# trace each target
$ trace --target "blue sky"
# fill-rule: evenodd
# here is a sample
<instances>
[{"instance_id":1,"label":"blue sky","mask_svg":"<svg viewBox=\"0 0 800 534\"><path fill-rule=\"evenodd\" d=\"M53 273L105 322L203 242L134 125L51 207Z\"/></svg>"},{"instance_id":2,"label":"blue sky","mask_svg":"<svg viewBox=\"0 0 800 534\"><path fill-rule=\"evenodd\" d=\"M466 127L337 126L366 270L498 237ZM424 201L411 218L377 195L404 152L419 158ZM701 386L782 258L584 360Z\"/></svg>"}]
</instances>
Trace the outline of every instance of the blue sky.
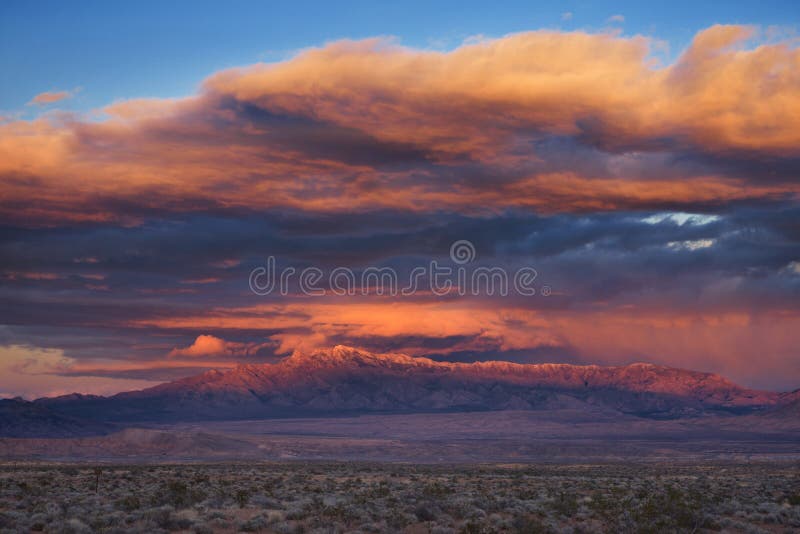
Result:
<instances>
[{"instance_id":1,"label":"blue sky","mask_svg":"<svg viewBox=\"0 0 800 534\"><path fill-rule=\"evenodd\" d=\"M681 1L658 4L638 2L504 2L502 6L472 1L380 3L363 1L331 3L314 1L276 2L231 1L114 2L88 1L81 2L11 1L0 3L0 67L7 81L0 85L0 113L32 117L43 109L25 105L34 95L47 91L75 91L75 98L57 104L58 109L89 110L123 98L180 96L192 93L203 78L216 70L237 65L279 60L304 47L319 45L334 39L394 35L405 45L424 48L449 49L473 35L498 36L512 32L543 28L596 31L617 27L624 35L643 34L669 42L668 60L686 46L696 31L715 23L739 23L793 27L800 9L794 1L698 2ZM609 21L615 14L624 17L624 21Z\"/></svg>"}]
</instances>

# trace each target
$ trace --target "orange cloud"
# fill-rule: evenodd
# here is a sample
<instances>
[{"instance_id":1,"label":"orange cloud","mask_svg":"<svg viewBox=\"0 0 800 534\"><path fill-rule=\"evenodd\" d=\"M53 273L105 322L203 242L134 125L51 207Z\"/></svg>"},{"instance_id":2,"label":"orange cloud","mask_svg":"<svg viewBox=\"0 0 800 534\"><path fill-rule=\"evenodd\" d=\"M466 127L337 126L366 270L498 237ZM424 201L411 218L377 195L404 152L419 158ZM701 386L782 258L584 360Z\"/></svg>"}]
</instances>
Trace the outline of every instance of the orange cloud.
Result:
<instances>
[{"instance_id":1,"label":"orange cloud","mask_svg":"<svg viewBox=\"0 0 800 534\"><path fill-rule=\"evenodd\" d=\"M143 99L118 102L105 108L106 120L88 121L72 116L0 123L0 218L22 225L46 225L58 221L114 221L134 225L153 212L287 208L314 211L343 211L379 209L476 211L518 207L551 211L638 209L690 203L718 204L745 199L797 198L797 181L775 178L771 163L752 175L728 174L725 166L713 170L689 167L677 177L670 161L653 166L617 167L619 154L674 153L674 160L741 158L773 162L800 157L800 51L787 41L746 46L757 34L752 27L716 25L699 33L687 51L672 65L659 67L649 55L654 44L646 38L577 32L535 31L467 44L447 53L405 48L386 40L342 41L306 51L287 61L228 70L209 76L198 95L181 99ZM580 168L554 168L553 155L536 143L550 139L565 139L593 151L593 172Z\"/></svg>"},{"instance_id":2,"label":"orange cloud","mask_svg":"<svg viewBox=\"0 0 800 534\"><path fill-rule=\"evenodd\" d=\"M191 346L184 348L175 348L169 353L169 357L183 356L192 357L199 357L223 354L227 352L228 346L227 342L219 338L208 335L199 335Z\"/></svg>"},{"instance_id":3,"label":"orange cloud","mask_svg":"<svg viewBox=\"0 0 800 534\"><path fill-rule=\"evenodd\" d=\"M343 340L354 345L371 344L373 349L388 349L418 356L434 353L447 353L471 350L487 354L563 347L574 351L581 359L595 363L622 364L634 361L647 361L681 367L719 372L743 383L765 386L774 380L774 369L783 368L787 385L800 383L800 366L787 366L800 339L800 316L793 312L776 310L760 312L714 310L693 312L651 309L634 306L607 307L600 313L590 310L534 310L512 306L488 307L474 302L437 300L430 302L348 302L298 303L212 310L209 314L141 320L135 326L153 326L163 329L279 331L270 338L279 343L277 352L287 354L297 350L306 351L333 345ZM200 336L189 349L202 353L228 350L227 342L210 336ZM420 341L425 339L453 340L448 344L437 344L433 350Z\"/></svg>"},{"instance_id":4,"label":"orange cloud","mask_svg":"<svg viewBox=\"0 0 800 534\"><path fill-rule=\"evenodd\" d=\"M69 91L58 91L54 92L44 92L37 95L27 104L29 105L47 105L71 98L73 96L73 92Z\"/></svg>"},{"instance_id":5,"label":"orange cloud","mask_svg":"<svg viewBox=\"0 0 800 534\"><path fill-rule=\"evenodd\" d=\"M505 142L515 128L537 128L554 133L579 133L583 121L593 122L616 141L636 142L669 137L714 149L753 149L776 153L796 153L800 140L800 73L800 51L785 43L762 45L750 50L731 48L753 35L753 28L738 26L714 26L699 33L688 51L673 65L658 69L648 57L650 41L642 37L624 38L611 35L541 31L523 33L467 45L448 53L416 51L379 40L335 43L324 48L310 50L287 62L225 71L208 79L206 89L276 111L312 116L343 124L347 122L384 139L421 142L443 155L470 152L494 152L497 142Z\"/></svg>"}]
</instances>

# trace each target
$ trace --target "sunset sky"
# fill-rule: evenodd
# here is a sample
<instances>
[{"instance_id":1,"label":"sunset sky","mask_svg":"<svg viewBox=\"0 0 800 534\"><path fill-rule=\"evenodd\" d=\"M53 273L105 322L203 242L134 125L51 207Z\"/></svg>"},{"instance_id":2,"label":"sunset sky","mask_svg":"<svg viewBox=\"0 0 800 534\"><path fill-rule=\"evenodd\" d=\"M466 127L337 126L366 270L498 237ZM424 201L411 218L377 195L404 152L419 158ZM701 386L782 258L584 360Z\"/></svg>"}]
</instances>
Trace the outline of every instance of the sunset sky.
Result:
<instances>
[{"instance_id":1,"label":"sunset sky","mask_svg":"<svg viewBox=\"0 0 800 534\"><path fill-rule=\"evenodd\" d=\"M673 3L656 6L635 2L511 3L501 8L475 2L416 2L379 7L377 3L158 2L11 2L0 3L0 352L0 397L54 395L73 391L109 394L240 362L273 362L293 352L340 344L451 361L502 359L531 363L623 364L641 361L719 373L744 385L779 390L800 388L800 9L796 2ZM450 245L460 239L475 244L474 266L535 269L550 295L362 295L358 296L256 295L248 286L250 272L273 255L281 268L391 267L402 275L433 260L450 263Z\"/></svg>"}]
</instances>

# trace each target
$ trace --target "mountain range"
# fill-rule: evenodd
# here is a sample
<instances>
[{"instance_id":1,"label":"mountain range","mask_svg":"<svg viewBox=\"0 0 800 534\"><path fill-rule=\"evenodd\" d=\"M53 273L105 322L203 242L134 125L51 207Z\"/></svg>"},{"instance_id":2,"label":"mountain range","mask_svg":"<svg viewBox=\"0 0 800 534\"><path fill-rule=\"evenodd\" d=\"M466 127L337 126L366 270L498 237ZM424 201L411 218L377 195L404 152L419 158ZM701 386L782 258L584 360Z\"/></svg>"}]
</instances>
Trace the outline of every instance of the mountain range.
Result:
<instances>
[{"instance_id":1,"label":"mountain range","mask_svg":"<svg viewBox=\"0 0 800 534\"><path fill-rule=\"evenodd\" d=\"M240 365L227 371L214 370L142 390L121 393L108 397L75 394L32 401L27 408L31 417L59 417L72 423L88 420L89 429L98 424L171 423L185 421L259 419L319 416L519 410L593 409L653 419L671 419L709 415L740 415L754 413L794 413L798 393L778 393L745 388L715 374L642 363L620 366L553 364L519 364L501 361L452 363L398 354L377 354L343 346L290 356L276 363ZM1 428L0 435L10 435Z\"/></svg>"}]
</instances>

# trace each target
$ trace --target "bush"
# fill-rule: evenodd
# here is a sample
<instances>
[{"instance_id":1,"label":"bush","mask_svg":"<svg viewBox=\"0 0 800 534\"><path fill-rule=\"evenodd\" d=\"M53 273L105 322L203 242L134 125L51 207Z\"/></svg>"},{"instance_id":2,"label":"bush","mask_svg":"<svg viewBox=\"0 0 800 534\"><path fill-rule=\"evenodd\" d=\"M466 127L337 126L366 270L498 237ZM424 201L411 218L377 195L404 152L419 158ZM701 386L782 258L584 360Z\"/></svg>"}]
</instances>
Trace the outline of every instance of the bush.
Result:
<instances>
[{"instance_id":1,"label":"bush","mask_svg":"<svg viewBox=\"0 0 800 534\"><path fill-rule=\"evenodd\" d=\"M168 504L177 509L190 507L194 504L202 501L206 498L206 494L201 490L195 487L189 488L186 483L180 480L170 480L163 486L161 490L155 497L154 504Z\"/></svg>"},{"instance_id":2,"label":"bush","mask_svg":"<svg viewBox=\"0 0 800 534\"><path fill-rule=\"evenodd\" d=\"M142 508L141 507L141 502L139 498L135 495L129 495L117 501L117 507L123 510L128 512Z\"/></svg>"},{"instance_id":3,"label":"bush","mask_svg":"<svg viewBox=\"0 0 800 534\"><path fill-rule=\"evenodd\" d=\"M437 516L437 513L434 508L428 505L419 505L415 510L415 515L419 521L427 522L435 520Z\"/></svg>"}]
</instances>

